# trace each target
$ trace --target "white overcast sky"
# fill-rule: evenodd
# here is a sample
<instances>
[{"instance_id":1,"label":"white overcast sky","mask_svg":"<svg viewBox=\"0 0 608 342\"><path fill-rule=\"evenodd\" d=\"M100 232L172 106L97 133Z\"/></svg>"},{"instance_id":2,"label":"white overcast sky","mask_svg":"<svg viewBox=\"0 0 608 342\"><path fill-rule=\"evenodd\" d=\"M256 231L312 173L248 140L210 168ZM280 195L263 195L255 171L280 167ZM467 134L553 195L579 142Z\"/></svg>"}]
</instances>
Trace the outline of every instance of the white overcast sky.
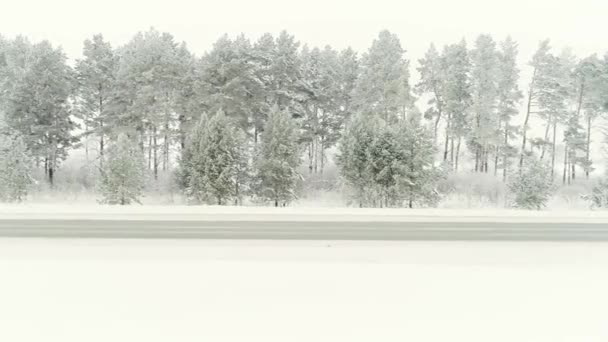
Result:
<instances>
[{"instance_id":1,"label":"white overcast sky","mask_svg":"<svg viewBox=\"0 0 608 342\"><path fill-rule=\"evenodd\" d=\"M186 41L191 49L199 55L208 50L215 40L224 33L234 35L242 32L253 38L265 32L278 32L284 28L294 34L300 41L319 46L329 44L337 48L351 46L359 51L365 50L380 30L387 29L399 35L410 59L417 60L432 41L439 45L456 41L465 36L470 42L478 33L492 33L498 40L510 33L520 44L522 63L526 61L540 39L551 37L555 47L571 46L580 56L596 52L604 54L608 47L605 25L608 18L608 0L600 0L394 0L357 1L337 0L303 0L297 1L277 0L199 1L177 0L100 0L96 1L74 0L5 0L0 7L0 34L11 37L21 33L34 40L47 39L63 47L70 58L80 57L83 39L100 32L115 45L123 44L136 32L153 26L159 30L171 32L178 41Z\"/></svg>"}]
</instances>

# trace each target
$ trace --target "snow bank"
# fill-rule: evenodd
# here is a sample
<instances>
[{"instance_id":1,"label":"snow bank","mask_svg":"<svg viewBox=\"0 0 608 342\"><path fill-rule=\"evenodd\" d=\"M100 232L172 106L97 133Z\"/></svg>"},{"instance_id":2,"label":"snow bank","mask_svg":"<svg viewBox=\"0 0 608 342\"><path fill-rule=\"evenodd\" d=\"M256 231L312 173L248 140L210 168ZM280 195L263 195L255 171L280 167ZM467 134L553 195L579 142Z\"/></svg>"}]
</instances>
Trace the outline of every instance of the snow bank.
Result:
<instances>
[{"instance_id":1,"label":"snow bank","mask_svg":"<svg viewBox=\"0 0 608 342\"><path fill-rule=\"evenodd\" d=\"M32 204L12 205L2 204L0 208L0 219L82 219L115 220L193 220L252 221L364 221L368 222L381 221L414 222L418 221L471 222L478 221L501 222L603 222L608 223L608 211L534 211L489 209L477 210L429 209L379 209L357 208L320 208L290 207L283 208L265 207L205 206L158 205L136 206L69 205L61 204Z\"/></svg>"}]
</instances>

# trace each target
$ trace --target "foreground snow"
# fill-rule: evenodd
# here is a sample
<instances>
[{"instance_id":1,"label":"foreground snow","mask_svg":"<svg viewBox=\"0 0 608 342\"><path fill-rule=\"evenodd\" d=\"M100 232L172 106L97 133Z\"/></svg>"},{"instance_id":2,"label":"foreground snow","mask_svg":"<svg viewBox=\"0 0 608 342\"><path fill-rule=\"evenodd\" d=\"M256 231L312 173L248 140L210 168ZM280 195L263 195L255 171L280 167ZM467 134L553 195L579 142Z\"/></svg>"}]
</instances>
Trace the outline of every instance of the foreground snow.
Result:
<instances>
[{"instance_id":1,"label":"foreground snow","mask_svg":"<svg viewBox=\"0 0 608 342\"><path fill-rule=\"evenodd\" d=\"M143 206L138 205L128 206L78 205L57 204L1 204L0 209L0 219L91 219L134 220L208 220L245 221L257 220L292 221L440 221L459 222L466 221L515 222L604 222L608 223L608 211L573 210L569 211L538 211L483 209L472 210L436 209L385 209L288 207L284 208L264 207L209 206L157 205Z\"/></svg>"},{"instance_id":2,"label":"foreground snow","mask_svg":"<svg viewBox=\"0 0 608 342\"><path fill-rule=\"evenodd\" d=\"M388 243L171 241L43 240L0 239L0 272L3 276L0 286L0 340L15 342L99 342L170 341L359 342L447 341L492 342L603 342L607 340L606 318L608 314L608 248L603 244L499 243Z\"/></svg>"}]
</instances>

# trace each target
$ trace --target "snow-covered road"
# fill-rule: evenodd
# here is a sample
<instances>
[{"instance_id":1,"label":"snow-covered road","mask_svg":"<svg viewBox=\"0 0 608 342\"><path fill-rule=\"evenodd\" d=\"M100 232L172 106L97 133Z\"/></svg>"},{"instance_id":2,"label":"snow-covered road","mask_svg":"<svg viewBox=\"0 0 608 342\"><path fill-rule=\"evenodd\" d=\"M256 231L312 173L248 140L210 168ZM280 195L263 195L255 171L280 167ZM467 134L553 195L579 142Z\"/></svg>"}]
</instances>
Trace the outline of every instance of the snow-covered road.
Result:
<instances>
[{"instance_id":1,"label":"snow-covered road","mask_svg":"<svg viewBox=\"0 0 608 342\"><path fill-rule=\"evenodd\" d=\"M161 240L0 239L0 341L116 342L195 341L280 341L331 342L382 341L553 342L568 341L603 342L608 339L608 245L602 243L478 242L361 242Z\"/></svg>"}]
</instances>

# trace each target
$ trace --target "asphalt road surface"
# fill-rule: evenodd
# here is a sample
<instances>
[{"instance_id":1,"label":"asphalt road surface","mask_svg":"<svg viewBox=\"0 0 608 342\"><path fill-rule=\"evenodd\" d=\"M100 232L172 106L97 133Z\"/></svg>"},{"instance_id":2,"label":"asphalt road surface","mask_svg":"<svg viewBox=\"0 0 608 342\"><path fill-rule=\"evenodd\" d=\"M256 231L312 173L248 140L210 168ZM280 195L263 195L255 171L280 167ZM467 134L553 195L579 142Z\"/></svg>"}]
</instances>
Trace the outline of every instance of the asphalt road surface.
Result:
<instances>
[{"instance_id":1,"label":"asphalt road surface","mask_svg":"<svg viewBox=\"0 0 608 342\"><path fill-rule=\"evenodd\" d=\"M262 221L155 221L133 220L0 220L0 237L71 238L122 238L192 239L257 240L374 240L397 241L417 240L424 241L493 241L608 241L608 223L550 223L462 222L308 222L296 221L292 222Z\"/></svg>"}]
</instances>

